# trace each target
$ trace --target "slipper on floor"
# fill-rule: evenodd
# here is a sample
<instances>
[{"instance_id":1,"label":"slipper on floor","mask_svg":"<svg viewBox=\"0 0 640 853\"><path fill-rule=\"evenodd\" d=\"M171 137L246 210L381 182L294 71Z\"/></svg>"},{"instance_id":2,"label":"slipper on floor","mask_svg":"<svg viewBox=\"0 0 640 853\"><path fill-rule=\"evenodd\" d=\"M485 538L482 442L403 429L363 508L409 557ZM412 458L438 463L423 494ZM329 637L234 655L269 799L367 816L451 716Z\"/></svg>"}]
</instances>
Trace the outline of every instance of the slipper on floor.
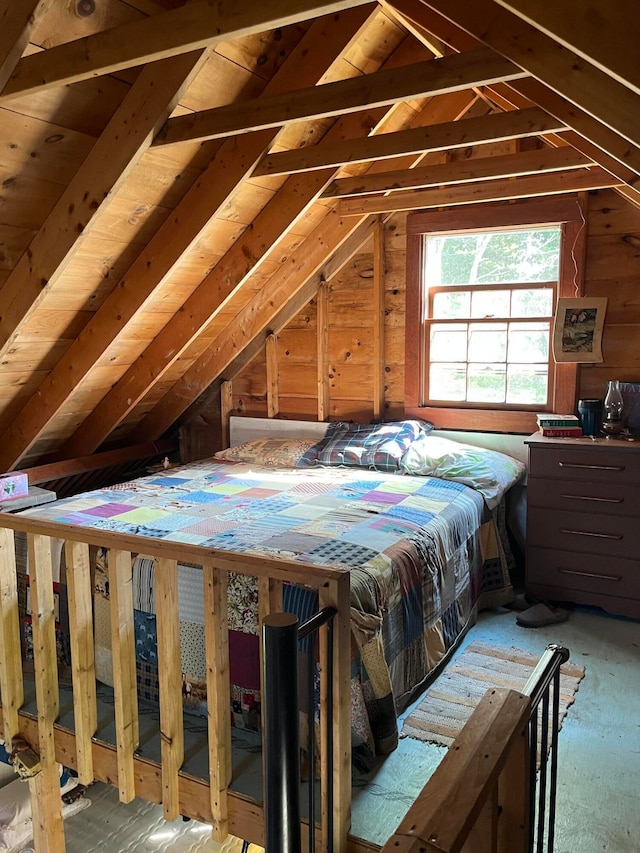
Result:
<instances>
[{"instance_id":1,"label":"slipper on floor","mask_svg":"<svg viewBox=\"0 0 640 853\"><path fill-rule=\"evenodd\" d=\"M525 593L516 593L512 601L505 604L504 607L511 610L518 611L524 611L530 609L536 602L536 600L531 598Z\"/></svg>"},{"instance_id":2,"label":"slipper on floor","mask_svg":"<svg viewBox=\"0 0 640 853\"><path fill-rule=\"evenodd\" d=\"M560 608L551 607L543 603L539 603L519 613L516 618L517 624L523 627L529 627L534 628L547 626L565 621L568 617L568 612Z\"/></svg>"}]
</instances>

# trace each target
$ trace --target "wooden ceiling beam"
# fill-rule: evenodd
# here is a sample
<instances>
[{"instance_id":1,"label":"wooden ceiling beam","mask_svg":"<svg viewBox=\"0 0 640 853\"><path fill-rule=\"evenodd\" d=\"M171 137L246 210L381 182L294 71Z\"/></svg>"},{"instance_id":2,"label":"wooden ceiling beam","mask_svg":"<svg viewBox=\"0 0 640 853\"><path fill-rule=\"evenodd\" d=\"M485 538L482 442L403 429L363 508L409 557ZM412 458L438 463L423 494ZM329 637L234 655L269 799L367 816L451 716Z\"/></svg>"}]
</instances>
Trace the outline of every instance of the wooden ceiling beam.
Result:
<instances>
[{"instance_id":1,"label":"wooden ceiling beam","mask_svg":"<svg viewBox=\"0 0 640 853\"><path fill-rule=\"evenodd\" d=\"M278 242L293 229L335 174L334 169L291 177L283 186L202 282L185 303L183 307L149 345L95 408L65 446L65 454L74 455L90 452L100 446L117 426L163 377L177 359L183 357L195 340L259 268L272 248L277 253ZM348 115L328 130L327 137L339 139L363 129L357 116ZM407 54L414 55L415 44L408 38L388 61L388 65L401 64ZM447 99L447 115L456 116L465 93L458 93L451 99ZM376 127L386 118L388 111L381 108L368 114ZM311 38L318 38L313 32Z\"/></svg>"},{"instance_id":2,"label":"wooden ceiling beam","mask_svg":"<svg viewBox=\"0 0 640 853\"><path fill-rule=\"evenodd\" d=\"M93 147L0 290L0 357L6 352L21 324L29 317L63 272L72 255L80 246L120 185L147 149L154 134L174 108L203 61L202 51L180 56L149 66L143 70Z\"/></svg>"},{"instance_id":3,"label":"wooden ceiling beam","mask_svg":"<svg viewBox=\"0 0 640 853\"><path fill-rule=\"evenodd\" d=\"M638 0L616 0L615 4L607 0L585 0L578 9L574 0L557 0L542 3L538 0L495 0L498 4L590 62L640 95L640 68L635 40L629 37L630 33L639 31Z\"/></svg>"},{"instance_id":4,"label":"wooden ceiling beam","mask_svg":"<svg viewBox=\"0 0 640 853\"><path fill-rule=\"evenodd\" d=\"M250 342L259 336L263 344L266 330L270 329L273 320L280 308L296 295L313 276L318 283L326 276L322 269L334 259L334 265L340 249L357 232L357 238L342 260L342 266L356 253L368 235L360 230L361 222L351 218L343 219L331 210L320 224L259 291L175 384L170 391L142 420L131 433L131 438L140 434L156 437L163 435L211 383L234 361ZM376 218L370 217L365 225L373 234Z\"/></svg>"},{"instance_id":5,"label":"wooden ceiling beam","mask_svg":"<svg viewBox=\"0 0 640 853\"><path fill-rule=\"evenodd\" d=\"M349 221L336 220L335 210L329 210L323 220L300 246L265 284L249 304L240 308L231 324L222 329L215 340L135 429L135 433L148 431L160 435L170 427L173 419L177 422L206 388L222 374L239 368L244 362L245 355L256 352L264 343L264 335L270 331L278 331L278 322L288 322L288 304L300 296L305 301L295 303L301 308L311 297L322 280L328 280L334 268L343 264L343 252L362 224L374 231L378 217L362 219L349 226ZM455 102L454 95L443 99L442 111L451 117L463 114L475 103L475 96L468 100L465 109ZM315 274L316 278L312 292L307 291L303 298L301 293ZM309 270L317 263L321 264L314 274ZM358 238L352 252L357 251ZM379 164L370 167L375 171ZM458 99L465 93L458 93Z\"/></svg>"},{"instance_id":6,"label":"wooden ceiling beam","mask_svg":"<svg viewBox=\"0 0 640 853\"><path fill-rule=\"evenodd\" d=\"M5 2L0 12L0 93L9 79L29 42L31 34L51 4L53 0L21 0L21 2Z\"/></svg>"},{"instance_id":7,"label":"wooden ceiling beam","mask_svg":"<svg viewBox=\"0 0 640 853\"><path fill-rule=\"evenodd\" d=\"M329 198L340 198L350 196L362 196L376 193L391 192L393 198L397 191L421 189L445 185L449 186L489 179L508 178L533 174L550 173L592 165L592 161L569 146L547 148L506 155L457 161L425 167L338 179L332 182L322 196Z\"/></svg>"},{"instance_id":8,"label":"wooden ceiling beam","mask_svg":"<svg viewBox=\"0 0 640 853\"><path fill-rule=\"evenodd\" d=\"M426 6L433 9L477 39L528 71L532 76L636 146L640 145L640 97L582 58L490 0L478 0L472 4L464 0L423 0Z\"/></svg>"},{"instance_id":9,"label":"wooden ceiling beam","mask_svg":"<svg viewBox=\"0 0 640 853\"><path fill-rule=\"evenodd\" d=\"M153 145L166 145L189 140L205 140L267 128L280 126L290 121L305 120L336 116L366 108L374 108L410 99L440 95L497 82L521 79L527 74L488 48L471 52L380 71L287 93L254 99L192 114L170 118L155 140Z\"/></svg>"},{"instance_id":10,"label":"wooden ceiling beam","mask_svg":"<svg viewBox=\"0 0 640 853\"><path fill-rule=\"evenodd\" d=\"M393 193L387 196L375 196L341 199L338 204L338 212L345 216L403 211L536 197L608 188L614 186L614 180L608 172L596 167L585 170L558 172L550 176L535 174L514 178L489 180L442 188Z\"/></svg>"},{"instance_id":11,"label":"wooden ceiling beam","mask_svg":"<svg viewBox=\"0 0 640 853\"><path fill-rule=\"evenodd\" d=\"M623 194L629 199L637 199L633 204L640 204L640 157L637 149L590 115L578 108L537 80L531 78L503 85L499 84L486 88L492 97L497 92L516 108L522 109L534 102L573 131L563 135L565 140L586 156L595 159L594 148L602 152L597 158L598 163L615 177L620 178L627 186ZM421 24L454 51L466 51L476 49L483 43L479 36L471 34L436 10L427 6L420 0L392 0L394 6L403 12L420 19Z\"/></svg>"},{"instance_id":12,"label":"wooden ceiling beam","mask_svg":"<svg viewBox=\"0 0 640 853\"><path fill-rule=\"evenodd\" d=\"M162 225L65 354L0 438L0 470L7 470L17 464L72 395L107 349L126 333L127 326L143 309L155 290L167 277L196 241L209 221L237 190L238 184L251 173L254 165L273 141L274 131L264 131L239 139L229 140L221 146L202 175L188 191L168 219ZM267 91L278 91L302 80L320 79L335 59L366 24L372 13L366 9L356 9L341 15L314 22L291 55L267 87ZM107 419L110 431L118 420L114 412ZM84 439L74 436L73 442L86 447L89 431ZM309 53L312 45L316 47L312 60ZM84 448L72 455L85 455Z\"/></svg>"},{"instance_id":13,"label":"wooden ceiling beam","mask_svg":"<svg viewBox=\"0 0 640 853\"><path fill-rule=\"evenodd\" d=\"M543 133L564 130L565 126L538 108L468 119L373 136L362 139L349 139L339 142L313 145L300 149L267 155L255 170L255 175L274 175L305 171L332 166L338 167L350 163L367 162L423 152L448 150L478 143L535 136Z\"/></svg>"},{"instance_id":14,"label":"wooden ceiling beam","mask_svg":"<svg viewBox=\"0 0 640 853\"><path fill-rule=\"evenodd\" d=\"M289 25L328 14L335 14L353 7L368 4L370 0L264 0L258 3L244 3L237 0L193 0L184 6L74 40L20 60L0 96L0 105L14 97L107 74L179 54L215 45L220 42Z\"/></svg>"}]
</instances>

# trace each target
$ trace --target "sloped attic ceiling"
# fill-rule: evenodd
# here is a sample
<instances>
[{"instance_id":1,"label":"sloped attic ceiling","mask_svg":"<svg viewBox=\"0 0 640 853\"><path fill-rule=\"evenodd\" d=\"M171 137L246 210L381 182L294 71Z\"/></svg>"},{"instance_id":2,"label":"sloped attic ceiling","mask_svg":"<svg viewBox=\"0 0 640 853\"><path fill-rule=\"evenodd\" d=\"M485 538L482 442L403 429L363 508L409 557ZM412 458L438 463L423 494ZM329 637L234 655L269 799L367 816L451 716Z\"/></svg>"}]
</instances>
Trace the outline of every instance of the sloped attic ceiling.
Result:
<instances>
[{"instance_id":1,"label":"sloped attic ceiling","mask_svg":"<svg viewBox=\"0 0 640 853\"><path fill-rule=\"evenodd\" d=\"M252 354L274 324L283 323L364 244L377 217L397 210L613 186L633 204L640 204L640 74L634 41L639 15L634 0L588 0L577 7L575 0L385 0L381 4L344 0L263 0L244 4L235 0L8 0L0 14L0 471L25 466L47 458L85 455L114 442L153 441L175 426L205 389ZM512 153L450 163L443 151L513 139Z\"/></svg>"}]
</instances>

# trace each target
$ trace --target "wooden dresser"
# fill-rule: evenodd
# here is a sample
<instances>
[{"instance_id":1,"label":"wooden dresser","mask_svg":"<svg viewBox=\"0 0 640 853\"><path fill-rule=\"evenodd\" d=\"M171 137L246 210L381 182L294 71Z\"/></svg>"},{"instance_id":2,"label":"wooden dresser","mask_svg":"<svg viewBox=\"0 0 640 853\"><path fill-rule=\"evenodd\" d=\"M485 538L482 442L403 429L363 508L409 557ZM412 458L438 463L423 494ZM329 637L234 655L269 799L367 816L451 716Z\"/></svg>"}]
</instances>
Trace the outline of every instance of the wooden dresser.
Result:
<instances>
[{"instance_id":1,"label":"wooden dresser","mask_svg":"<svg viewBox=\"0 0 640 853\"><path fill-rule=\"evenodd\" d=\"M527 509L526 587L536 598L600 606L610 613L640 618L640 443L600 438L550 439L536 434L527 440L529 455Z\"/></svg>"}]
</instances>

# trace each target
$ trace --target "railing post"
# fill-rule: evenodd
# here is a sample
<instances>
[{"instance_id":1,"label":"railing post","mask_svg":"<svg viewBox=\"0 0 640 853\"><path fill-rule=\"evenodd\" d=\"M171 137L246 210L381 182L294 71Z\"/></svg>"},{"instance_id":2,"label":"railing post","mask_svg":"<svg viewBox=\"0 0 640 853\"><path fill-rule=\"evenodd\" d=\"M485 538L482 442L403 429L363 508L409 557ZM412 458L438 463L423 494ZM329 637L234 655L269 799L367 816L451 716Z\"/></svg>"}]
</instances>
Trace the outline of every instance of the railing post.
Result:
<instances>
[{"instance_id":1,"label":"railing post","mask_svg":"<svg viewBox=\"0 0 640 853\"><path fill-rule=\"evenodd\" d=\"M264 778L265 840L267 853L301 853L298 691L297 649L298 645L298 619L291 613L272 613L264 618L262 625L264 710Z\"/></svg>"}]
</instances>

